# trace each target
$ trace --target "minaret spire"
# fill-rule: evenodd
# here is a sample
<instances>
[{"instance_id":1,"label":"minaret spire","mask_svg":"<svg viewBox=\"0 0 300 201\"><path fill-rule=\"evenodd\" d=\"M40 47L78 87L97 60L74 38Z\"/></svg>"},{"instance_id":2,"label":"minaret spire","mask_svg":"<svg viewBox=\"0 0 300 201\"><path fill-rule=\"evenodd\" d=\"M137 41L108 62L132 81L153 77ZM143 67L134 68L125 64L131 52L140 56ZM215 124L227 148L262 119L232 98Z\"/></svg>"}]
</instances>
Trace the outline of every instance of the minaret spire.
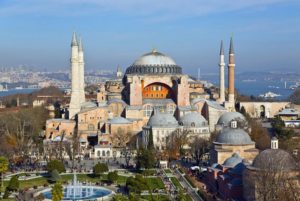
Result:
<instances>
[{"instance_id":1,"label":"minaret spire","mask_svg":"<svg viewBox=\"0 0 300 201\"><path fill-rule=\"evenodd\" d=\"M234 76L235 62L235 58L233 44L233 37L231 37L230 42L229 54L228 71L228 101L231 106L232 110L234 110L235 100L234 94L235 92L235 80Z\"/></svg>"},{"instance_id":2,"label":"minaret spire","mask_svg":"<svg viewBox=\"0 0 300 201\"><path fill-rule=\"evenodd\" d=\"M72 46L78 46L77 39L76 32L73 32L72 40L71 45Z\"/></svg>"},{"instance_id":3,"label":"minaret spire","mask_svg":"<svg viewBox=\"0 0 300 201\"><path fill-rule=\"evenodd\" d=\"M219 92L219 101L222 105L225 101L225 87L224 68L225 66L224 55L223 40L221 40L220 51L220 55L219 68L220 66L219 71L219 77L220 75L219 80L220 78L219 82L220 86L219 87L220 91Z\"/></svg>"}]
</instances>

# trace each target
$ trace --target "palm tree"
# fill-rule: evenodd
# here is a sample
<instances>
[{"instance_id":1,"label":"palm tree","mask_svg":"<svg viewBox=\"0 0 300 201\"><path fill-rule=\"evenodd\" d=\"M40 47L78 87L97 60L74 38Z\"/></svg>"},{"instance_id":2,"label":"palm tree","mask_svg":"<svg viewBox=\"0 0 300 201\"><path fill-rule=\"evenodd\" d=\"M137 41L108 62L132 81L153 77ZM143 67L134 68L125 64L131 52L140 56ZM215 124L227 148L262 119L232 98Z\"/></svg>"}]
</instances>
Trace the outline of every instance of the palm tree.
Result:
<instances>
[{"instance_id":1,"label":"palm tree","mask_svg":"<svg viewBox=\"0 0 300 201\"><path fill-rule=\"evenodd\" d=\"M56 183L53 187L51 191L52 196L52 200L55 201L61 201L63 198L63 187L59 181L58 183Z\"/></svg>"},{"instance_id":2,"label":"palm tree","mask_svg":"<svg viewBox=\"0 0 300 201\"><path fill-rule=\"evenodd\" d=\"M3 177L4 171L5 173L8 169L8 165L9 165L8 159L2 156L0 156L0 165L1 181L1 192L3 189L2 190L3 184Z\"/></svg>"}]
</instances>

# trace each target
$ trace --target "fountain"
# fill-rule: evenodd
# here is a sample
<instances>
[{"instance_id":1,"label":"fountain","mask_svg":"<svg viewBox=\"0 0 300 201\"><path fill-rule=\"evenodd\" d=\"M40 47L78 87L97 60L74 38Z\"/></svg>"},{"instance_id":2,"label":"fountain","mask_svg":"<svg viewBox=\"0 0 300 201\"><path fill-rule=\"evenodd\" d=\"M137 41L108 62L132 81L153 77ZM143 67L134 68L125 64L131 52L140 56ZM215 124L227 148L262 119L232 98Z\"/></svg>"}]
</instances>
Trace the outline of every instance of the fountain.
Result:
<instances>
[{"instance_id":1,"label":"fountain","mask_svg":"<svg viewBox=\"0 0 300 201\"><path fill-rule=\"evenodd\" d=\"M76 173L74 173L72 182L64 187L64 196L63 200L70 200L74 201L83 200L89 200L91 199L96 200L99 198L103 198L112 194L113 193L111 190L93 185L90 183L83 183L78 181ZM51 189L46 189L48 190L43 191L44 197L47 199L51 199L52 195L51 194Z\"/></svg>"}]
</instances>

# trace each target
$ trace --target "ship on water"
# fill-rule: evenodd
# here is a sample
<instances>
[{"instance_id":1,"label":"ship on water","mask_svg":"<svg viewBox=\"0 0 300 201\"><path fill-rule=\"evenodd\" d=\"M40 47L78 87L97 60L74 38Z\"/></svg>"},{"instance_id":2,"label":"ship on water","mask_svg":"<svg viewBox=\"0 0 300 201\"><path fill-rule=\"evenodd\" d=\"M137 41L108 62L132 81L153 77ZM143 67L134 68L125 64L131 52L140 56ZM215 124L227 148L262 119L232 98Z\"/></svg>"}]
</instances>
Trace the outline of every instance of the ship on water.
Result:
<instances>
[{"instance_id":1,"label":"ship on water","mask_svg":"<svg viewBox=\"0 0 300 201\"><path fill-rule=\"evenodd\" d=\"M280 96L282 95L274 93L270 91L263 94L260 94L259 97L266 98L275 98Z\"/></svg>"}]
</instances>

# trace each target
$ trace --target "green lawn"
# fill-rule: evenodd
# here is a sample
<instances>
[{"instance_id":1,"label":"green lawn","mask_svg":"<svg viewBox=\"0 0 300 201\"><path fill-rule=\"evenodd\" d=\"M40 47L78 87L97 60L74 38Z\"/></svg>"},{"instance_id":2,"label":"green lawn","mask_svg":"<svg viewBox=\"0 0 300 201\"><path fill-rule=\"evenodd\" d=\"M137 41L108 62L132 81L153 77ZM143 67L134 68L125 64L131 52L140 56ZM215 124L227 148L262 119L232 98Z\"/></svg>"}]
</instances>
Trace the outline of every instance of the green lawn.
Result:
<instances>
[{"instance_id":1,"label":"green lawn","mask_svg":"<svg viewBox=\"0 0 300 201\"><path fill-rule=\"evenodd\" d=\"M183 188L178 179L174 177L172 177L170 178L173 184L174 184L179 191L179 189L183 189Z\"/></svg>"},{"instance_id":2,"label":"green lawn","mask_svg":"<svg viewBox=\"0 0 300 201\"><path fill-rule=\"evenodd\" d=\"M153 177L149 178L145 178L149 187L151 190L158 189L165 189L164 183L163 182L160 178L156 177Z\"/></svg>"},{"instance_id":3,"label":"green lawn","mask_svg":"<svg viewBox=\"0 0 300 201\"><path fill-rule=\"evenodd\" d=\"M164 169L165 173L170 174L173 172L169 169L165 169L165 171Z\"/></svg>"}]
</instances>

